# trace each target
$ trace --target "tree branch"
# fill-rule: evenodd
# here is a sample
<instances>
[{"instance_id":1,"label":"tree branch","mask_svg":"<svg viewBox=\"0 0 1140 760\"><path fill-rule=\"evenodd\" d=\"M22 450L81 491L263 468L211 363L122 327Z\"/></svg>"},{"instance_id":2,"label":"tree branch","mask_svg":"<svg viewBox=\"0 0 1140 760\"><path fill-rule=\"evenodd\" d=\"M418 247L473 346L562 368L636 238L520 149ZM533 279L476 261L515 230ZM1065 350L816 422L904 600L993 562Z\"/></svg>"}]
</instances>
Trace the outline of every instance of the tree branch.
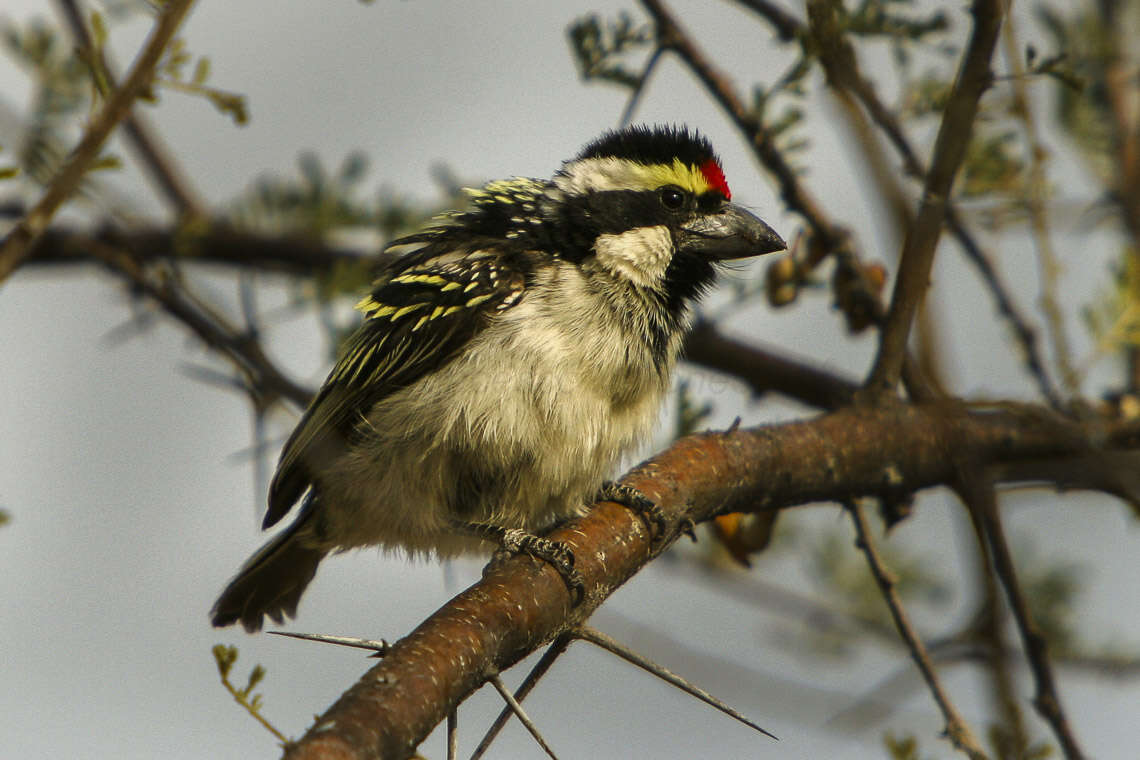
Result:
<instances>
[{"instance_id":1,"label":"tree branch","mask_svg":"<svg viewBox=\"0 0 1140 760\"><path fill-rule=\"evenodd\" d=\"M789 208L803 216L814 233L828 249L840 248L847 238L847 233L831 222L818 202L801 183L796 172L776 147L772 136L752 111L745 106L724 74L715 69L680 26L673 15L660 0L642 0L642 4L655 22L660 46L675 52L725 111L738 130L745 136L758 159L778 182L782 199Z\"/></svg>"},{"instance_id":2,"label":"tree branch","mask_svg":"<svg viewBox=\"0 0 1140 760\"><path fill-rule=\"evenodd\" d=\"M919 158L899 121L880 99L872 83L862 75L854 46L817 12L812 15L812 32L817 41L816 49L826 73L828 83L840 93L851 93L891 143L902 160L905 173L919 180L927 175L927 169ZM1050 380L1037 343L1036 332L1019 308L991 261L961 217L955 203L948 198L946 206L946 224L967 258L975 267L993 296L1000 314L1008 321L1023 352L1027 371L1035 380L1042 395L1054 408L1061 409L1062 403ZM825 6L824 11L832 14L830 7ZM913 225L913 219L908 219L907 227Z\"/></svg>"},{"instance_id":3,"label":"tree branch","mask_svg":"<svg viewBox=\"0 0 1140 760\"><path fill-rule=\"evenodd\" d=\"M138 154L141 164L161 191L182 216L205 216L205 205L166 151L162 148L159 140L139 113L130 112L123 121L124 132ZM96 52L83 15L77 0L56 0L78 45L94 56ZM117 76L111 63L104 59L103 66L110 88L117 88Z\"/></svg>"},{"instance_id":4,"label":"tree branch","mask_svg":"<svg viewBox=\"0 0 1140 760\"><path fill-rule=\"evenodd\" d=\"M891 303L880 338L880 348L866 385L873 395L893 393L900 379L906 355L906 345L914 315L927 290L936 247L944 223L946 207L954 179L965 155L981 96L992 83L990 64L1003 17L1002 0L975 0L972 10L975 20L974 29L954 85L948 99L935 143L933 159L925 180L922 200L914 225L910 228L904 245Z\"/></svg>"},{"instance_id":5,"label":"tree branch","mask_svg":"<svg viewBox=\"0 0 1140 760\"><path fill-rule=\"evenodd\" d=\"M797 173L776 145L774 137L764 125L754 110L747 108L725 75L716 69L680 25L661 0L640 0L656 25L659 46L674 52L698 79L748 142L755 156L779 184L781 198L788 208L802 216L810 229L816 245L834 257L837 265L833 281L843 283L842 293L837 292L837 301L852 329L881 322L885 314L875 288L871 285L854 249L848 231L829 218L817 200L801 182ZM905 378L916 381L915 386L923 385L912 365ZM915 396L929 397L924 388L912 387Z\"/></svg>"},{"instance_id":6,"label":"tree branch","mask_svg":"<svg viewBox=\"0 0 1140 760\"><path fill-rule=\"evenodd\" d=\"M84 175L96 159L104 143L114 129L128 114L136 99L150 83L155 69L163 53L192 6L194 0L171 0L163 8L142 50L136 59L123 85L112 94L100 112L88 126L83 136L39 201L9 233L0 247L0 284L25 260L30 245L43 233L57 210L73 193Z\"/></svg>"},{"instance_id":7,"label":"tree branch","mask_svg":"<svg viewBox=\"0 0 1140 760\"><path fill-rule=\"evenodd\" d=\"M776 392L820 409L834 410L850 403L859 387L855 382L804 363L725 336L711 322L699 321L686 337L683 356L687 361L737 377L748 383L757 396L770 392Z\"/></svg>"},{"instance_id":8,"label":"tree branch","mask_svg":"<svg viewBox=\"0 0 1140 760\"><path fill-rule=\"evenodd\" d=\"M926 487L957 482L958 472L951 452L967 451L987 465L1043 457L1081 456L1096 450L1136 449L1140 444L1140 422L1125 423L1108 420L1081 422L1061 417L1043 407L1010 405L972 410L958 403L845 409L810 421L685 437L623 478L660 505L672 529L731 511L772 510L815 501L904 494ZM482 580L454 598L406 637L394 644L386 657L328 709L286 755L289 759L406 757L451 710L486 681L488 674L503 671L545 643L576 628L617 588L655 556L651 537L640 517L614 503L599 503L584 517L550 534L573 550L587 590L583 602L574 608L564 582L552 567L522 555L487 569Z\"/></svg>"},{"instance_id":9,"label":"tree branch","mask_svg":"<svg viewBox=\"0 0 1140 760\"><path fill-rule=\"evenodd\" d=\"M970 513L980 534L985 538L996 574L1003 587L1023 642L1024 649L1036 684L1036 693L1033 702L1038 712L1050 725L1068 760L1081 760L1085 757L1077 742L1061 705L1047 651L1047 642L1031 616L1027 600L1020 586L1002 523L994 488L980 472L965 472L957 487L970 507Z\"/></svg>"},{"instance_id":10,"label":"tree branch","mask_svg":"<svg viewBox=\"0 0 1140 760\"><path fill-rule=\"evenodd\" d=\"M864 554L872 574L884 598L900 636L906 644L909 651L946 721L946 734L955 747L967 754L973 760L988 760L969 726L965 723L943 688L924 644L912 626L895 587L897 581L882 562L861 507L854 499L845 503L854 523L856 532L856 545Z\"/></svg>"},{"instance_id":11,"label":"tree branch","mask_svg":"<svg viewBox=\"0 0 1140 760\"><path fill-rule=\"evenodd\" d=\"M246 378L246 389L254 399L256 408L261 408L276 397L287 398L300 407L306 406L312 397L312 391L297 384L283 374L265 354L256 338L230 325L221 317L193 299L166 274L153 274L146 271L127 254L112 246L91 242L88 249L109 268L125 277L130 283L158 302L165 311L188 328L210 347L227 357Z\"/></svg>"},{"instance_id":12,"label":"tree branch","mask_svg":"<svg viewBox=\"0 0 1140 760\"><path fill-rule=\"evenodd\" d=\"M803 25L798 18L767 0L736 0L738 4L752 11L763 18L772 25L781 41L788 42L796 39L803 29Z\"/></svg>"},{"instance_id":13,"label":"tree branch","mask_svg":"<svg viewBox=\"0 0 1140 760\"><path fill-rule=\"evenodd\" d=\"M317 277L329 274L339 267L369 266L373 257L352 250L337 248L316 240L296 235L269 235L243 231L220 224L213 224L204 229L171 227L136 228L129 231L107 226L93 233L56 227L46 230L29 251L27 264L44 266L89 263L93 260L91 243L114 246L130 252L131 256L140 263L171 259L219 265L245 270L269 272L301 277Z\"/></svg>"}]
</instances>

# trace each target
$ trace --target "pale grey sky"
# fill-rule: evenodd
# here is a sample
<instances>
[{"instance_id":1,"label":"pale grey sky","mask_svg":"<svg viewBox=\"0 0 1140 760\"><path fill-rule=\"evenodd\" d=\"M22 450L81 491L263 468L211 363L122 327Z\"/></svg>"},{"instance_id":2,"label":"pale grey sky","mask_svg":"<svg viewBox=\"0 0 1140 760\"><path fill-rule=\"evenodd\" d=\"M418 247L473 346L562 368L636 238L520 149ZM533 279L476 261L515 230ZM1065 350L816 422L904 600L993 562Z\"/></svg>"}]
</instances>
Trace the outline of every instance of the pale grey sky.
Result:
<instances>
[{"instance_id":1,"label":"pale grey sky","mask_svg":"<svg viewBox=\"0 0 1140 760\"><path fill-rule=\"evenodd\" d=\"M265 714L294 737L368 666L357 652L208 627L206 613L223 583L263 538L257 530L262 499L243 453L251 442L251 417L245 399L188 378L187 365L216 365L180 327L167 322L124 341L111 339L131 315L119 286L90 268L65 273L22 271L0 290L0 504L14 516L0 538L0 756L7 758L275 757L274 741L231 702L218 683L209 648L219 642L240 646L239 678L257 662L266 666ZM260 174L294 172L298 151L313 150L331 167L356 148L371 156L368 184L431 199L431 167L445 161L461 178L548 174L600 131L616 125L625 96L609 86L581 86L564 38L567 21L589 10L634 9L627 3L278 2L199 3L185 28L189 48L212 59L213 84L246 94L253 121L238 129L202 101L170 92L148 112L202 194L221 208ZM853 661L804 658L777 642L786 624L669 568L646 570L603 607L595 624L731 702L781 738L779 744L761 737L584 644L577 644L526 704L562 757L883 758L882 732L918 733L926 756L951 756L934 738L941 723L919 685L894 716L858 731L826 729L826 722L907 663L892 652L869 651ZM1010 531L1042 555L1080 562L1091 587L1080 610L1091 642L1139 646L1137 592L1130 580L1140 552L1140 536L1120 505L1108 499L1033 495L1018 496ZM478 575L478 562L457 562L446 575L438 566L361 552L326 561L289 629L396 639ZM948 245L934 275L955 387L978 397L1024 392L1026 384L987 295ZM798 228L710 99L670 60L645 93L638 121L684 122L706 132L720 151L735 195L791 240ZM894 252L865 189L866 177L826 96L812 99L805 180L874 258L890 260ZM823 296L778 313L759 303L736 316L727 329L859 376L874 347L869 338L850 341ZM789 59L762 24L723 1L676 1L674 7L739 85L771 79ZM1061 686L1079 735L1092 757L1113 758L1135 743L1140 684L1093 681L1061 670ZM1078 220L1065 220L1056 237L1066 265L1065 308L1073 315L1105 280L1106 239ZM934 493L892 538L955 567L964 536L958 510ZM313 319L298 317L268 326L273 356L311 385L328 371L324 345ZM739 384L692 371L695 388L717 403L714 424L763 422L804 412L749 402ZM1013 231L989 239L1027 309L1036 302L1037 274L1031 248ZM758 561L757 575L809 594L800 559L788 552ZM958 667L946 679L969 719L979 723L987 713L976 677ZM480 694L461 711L461 735L468 752L498 703L494 694ZM0 58L0 103L5 111L28 106L24 72ZM497 757L538 757L537 746L515 725L502 738ZM132 169L113 181L145 212L160 208ZM951 609L918 615L931 634L952 630L966 609L958 598ZM148 27L140 21L112 31L122 68ZM3 14L17 22L52 13L50 3L8 0ZM1062 156L1056 165L1076 197L1088 197L1084 176ZM819 507L799 520L846 528L836 508ZM438 732L420 750L429 757L444 756ZM286 295L268 285L260 304L269 309ZM1078 353L1088 352L1089 338L1073 328ZM951 19L962 30L968 15L955 5ZM760 277L761 263L731 276ZM231 298L221 278L211 294Z\"/></svg>"}]
</instances>

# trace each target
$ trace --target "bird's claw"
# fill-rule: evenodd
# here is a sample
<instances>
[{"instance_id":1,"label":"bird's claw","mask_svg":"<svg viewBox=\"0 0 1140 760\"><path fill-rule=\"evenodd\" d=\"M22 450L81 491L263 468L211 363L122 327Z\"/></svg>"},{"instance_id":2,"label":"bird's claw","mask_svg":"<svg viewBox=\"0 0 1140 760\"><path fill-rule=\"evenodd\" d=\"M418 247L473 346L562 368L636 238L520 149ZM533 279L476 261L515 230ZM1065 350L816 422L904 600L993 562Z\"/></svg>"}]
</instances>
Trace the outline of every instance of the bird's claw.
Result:
<instances>
[{"instance_id":1,"label":"bird's claw","mask_svg":"<svg viewBox=\"0 0 1140 760\"><path fill-rule=\"evenodd\" d=\"M612 501L630 509L643 518L649 531L653 548L655 549L662 545L667 535L669 522L666 515L659 505L647 497L638 489L628 485L611 481L604 481L596 499L602 501Z\"/></svg>"}]
</instances>

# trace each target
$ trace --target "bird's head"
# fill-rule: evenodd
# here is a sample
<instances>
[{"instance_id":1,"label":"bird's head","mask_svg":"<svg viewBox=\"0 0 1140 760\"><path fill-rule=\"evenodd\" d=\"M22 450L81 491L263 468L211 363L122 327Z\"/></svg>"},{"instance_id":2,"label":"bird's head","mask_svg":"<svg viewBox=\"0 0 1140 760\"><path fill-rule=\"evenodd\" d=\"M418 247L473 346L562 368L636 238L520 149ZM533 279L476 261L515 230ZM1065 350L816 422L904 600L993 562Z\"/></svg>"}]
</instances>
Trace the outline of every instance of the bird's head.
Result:
<instances>
[{"instance_id":1,"label":"bird's head","mask_svg":"<svg viewBox=\"0 0 1140 760\"><path fill-rule=\"evenodd\" d=\"M705 138L682 127L633 127L605 134L564 165L553 179L551 212L582 263L640 287L663 293L678 305L696 296L713 281L717 262L754 256L785 249L784 241L763 221L734 202L718 158Z\"/></svg>"}]
</instances>

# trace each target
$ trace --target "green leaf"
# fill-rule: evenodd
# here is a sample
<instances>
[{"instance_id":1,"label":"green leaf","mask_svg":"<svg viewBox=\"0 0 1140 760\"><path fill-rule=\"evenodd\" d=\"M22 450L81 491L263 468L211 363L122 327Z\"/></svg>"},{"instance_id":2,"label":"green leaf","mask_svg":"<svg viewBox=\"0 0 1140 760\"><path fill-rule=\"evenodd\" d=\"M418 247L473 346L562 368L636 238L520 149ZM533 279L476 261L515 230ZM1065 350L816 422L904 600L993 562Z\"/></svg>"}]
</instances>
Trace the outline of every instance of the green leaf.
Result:
<instances>
[{"instance_id":1,"label":"green leaf","mask_svg":"<svg viewBox=\"0 0 1140 760\"><path fill-rule=\"evenodd\" d=\"M113 154L103 154L92 162L88 170L89 172L109 170L117 170L122 168L123 164L121 159L117 156Z\"/></svg>"},{"instance_id":2,"label":"green leaf","mask_svg":"<svg viewBox=\"0 0 1140 760\"><path fill-rule=\"evenodd\" d=\"M219 671L223 679L227 677L236 661L238 657L238 651L236 647L217 644L211 649Z\"/></svg>"},{"instance_id":3,"label":"green leaf","mask_svg":"<svg viewBox=\"0 0 1140 760\"><path fill-rule=\"evenodd\" d=\"M338 172L338 182L343 185L347 186L356 184L364 177L368 169L368 156L362 151L357 150L352 152L344 159Z\"/></svg>"},{"instance_id":4,"label":"green leaf","mask_svg":"<svg viewBox=\"0 0 1140 760\"><path fill-rule=\"evenodd\" d=\"M200 85L204 84L208 78L210 73L210 64L209 59L201 56L198 60L191 80L193 84Z\"/></svg>"},{"instance_id":5,"label":"green leaf","mask_svg":"<svg viewBox=\"0 0 1140 760\"><path fill-rule=\"evenodd\" d=\"M647 48L653 42L653 36L648 26L635 27L629 13L621 12L616 21L603 21L598 14L591 14L572 23L568 29L569 42L584 81L597 79L629 88L638 87L641 77L627 68L623 59L629 53Z\"/></svg>"},{"instance_id":6,"label":"green leaf","mask_svg":"<svg viewBox=\"0 0 1140 760\"><path fill-rule=\"evenodd\" d=\"M211 102L223 113L229 115L237 126L248 124L249 116L245 96L218 90L208 89L206 93Z\"/></svg>"},{"instance_id":7,"label":"green leaf","mask_svg":"<svg viewBox=\"0 0 1140 760\"><path fill-rule=\"evenodd\" d=\"M252 692L258 683L264 679L266 672L262 665L258 664L253 669L250 674L246 690L248 692Z\"/></svg>"}]
</instances>

